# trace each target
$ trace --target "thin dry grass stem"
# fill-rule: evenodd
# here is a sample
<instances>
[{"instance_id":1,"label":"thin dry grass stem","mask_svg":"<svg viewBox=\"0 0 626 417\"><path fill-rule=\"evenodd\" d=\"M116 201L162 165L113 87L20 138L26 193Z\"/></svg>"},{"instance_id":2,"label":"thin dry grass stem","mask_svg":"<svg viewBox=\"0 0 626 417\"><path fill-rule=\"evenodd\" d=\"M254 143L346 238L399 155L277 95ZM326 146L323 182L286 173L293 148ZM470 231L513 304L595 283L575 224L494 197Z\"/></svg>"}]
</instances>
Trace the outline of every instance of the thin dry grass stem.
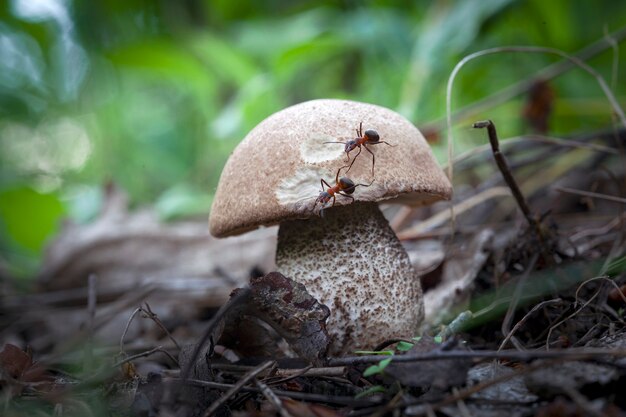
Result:
<instances>
[{"instance_id":1,"label":"thin dry grass stem","mask_svg":"<svg viewBox=\"0 0 626 417\"><path fill-rule=\"evenodd\" d=\"M626 211L621 213L618 217L610 221L603 226L597 228L587 229L582 230L571 235L570 238L573 243L581 239L589 236L602 235L606 235L610 231L622 223L626 218Z\"/></svg>"},{"instance_id":2,"label":"thin dry grass stem","mask_svg":"<svg viewBox=\"0 0 626 417\"><path fill-rule=\"evenodd\" d=\"M613 110L618 117L622 125L626 128L626 116L622 108L604 79L600 74L578 57L572 56L560 50L553 48L526 46L505 46L479 51L466 56L455 66L448 80L446 91L446 120L448 151L448 161L453 161L453 142L451 102L454 81L458 73L465 64L474 59L492 54L505 53L536 53L557 55L567 60L572 64L582 69L594 77L610 103ZM452 181L453 175L452 164L448 165L448 176ZM626 28L622 29L626 32Z\"/></svg>"},{"instance_id":3,"label":"thin dry grass stem","mask_svg":"<svg viewBox=\"0 0 626 417\"><path fill-rule=\"evenodd\" d=\"M617 86L619 66L619 43L613 34L609 33L608 29L605 25L604 30L604 38L608 44L612 48L613 54L612 64L611 79L611 87L614 91Z\"/></svg>"},{"instance_id":4,"label":"thin dry grass stem","mask_svg":"<svg viewBox=\"0 0 626 417\"><path fill-rule=\"evenodd\" d=\"M538 70L530 77L517 82L490 95L478 101L476 101L457 110L452 116L453 121L463 119L477 114L492 107L505 102L529 91L533 86L537 79L548 81L576 67L573 63L566 59L564 59ZM611 40L605 36L597 41L574 53L574 57L584 61L588 60L598 54L603 52L608 48L612 47ZM425 130L434 131L439 131L444 129L448 120L445 117L425 125ZM626 39L626 26L613 32L609 35L611 39L618 43Z\"/></svg>"},{"instance_id":5,"label":"thin dry grass stem","mask_svg":"<svg viewBox=\"0 0 626 417\"><path fill-rule=\"evenodd\" d=\"M511 331L507 333L504 339L497 350L498 352L502 351L508 342L513 336L525 323L535 312L543 308L548 305L561 303L563 299L558 298L550 300L546 300L534 306L529 312L525 314L523 318L519 320L511 330Z\"/></svg>"},{"instance_id":6,"label":"thin dry grass stem","mask_svg":"<svg viewBox=\"0 0 626 417\"><path fill-rule=\"evenodd\" d=\"M205 411L203 414L203 417L209 417L215 412L223 405L233 396L239 392L247 383L256 377L260 373L268 368L276 365L276 361L266 361L254 369L245 374L236 384L225 393L216 401L211 404Z\"/></svg>"},{"instance_id":7,"label":"thin dry grass stem","mask_svg":"<svg viewBox=\"0 0 626 417\"><path fill-rule=\"evenodd\" d=\"M574 189L567 187L562 187L558 186L553 188L554 190L565 193L573 194L591 198L595 198L622 204L626 204L626 198L622 198L604 194Z\"/></svg>"},{"instance_id":8,"label":"thin dry grass stem","mask_svg":"<svg viewBox=\"0 0 626 417\"><path fill-rule=\"evenodd\" d=\"M450 220L451 212L448 210L443 210L422 221L414 225L407 229L398 232L397 235L400 240L408 240L418 238L432 229ZM465 212L488 200L498 197L511 196L510 188L499 186L486 189L477 194L454 205L454 211L457 215Z\"/></svg>"},{"instance_id":9,"label":"thin dry grass stem","mask_svg":"<svg viewBox=\"0 0 626 417\"><path fill-rule=\"evenodd\" d=\"M284 407L281 401L277 396L271 389L270 387L257 379L255 383L264 397L273 405L282 417L293 417Z\"/></svg>"},{"instance_id":10,"label":"thin dry grass stem","mask_svg":"<svg viewBox=\"0 0 626 417\"><path fill-rule=\"evenodd\" d=\"M567 147L577 149L585 149L591 151L600 152L615 155L621 154L618 150L607 146L573 140L534 134L534 135L512 137L501 140L500 147L504 149L526 141L542 143L562 147ZM485 144L473 148L454 157L453 164L457 164L477 155L481 154L491 149L491 144ZM447 163L443 168L447 170Z\"/></svg>"},{"instance_id":11,"label":"thin dry grass stem","mask_svg":"<svg viewBox=\"0 0 626 417\"><path fill-rule=\"evenodd\" d=\"M546 350L549 351L550 349L550 341L552 332L558 327L567 321L576 316L588 306L601 292L601 287L593 294L591 298L582 304L580 308L556 323L549 328L546 338L545 345ZM576 291L575 296L575 303L578 304L579 302L579 291L585 286L589 283L604 277L595 277L584 281L579 286Z\"/></svg>"},{"instance_id":12,"label":"thin dry grass stem","mask_svg":"<svg viewBox=\"0 0 626 417\"><path fill-rule=\"evenodd\" d=\"M133 312L129 318L127 322L123 332L120 339L120 348L119 350L120 354L124 354L124 340L127 333L132 322L137 314L142 310L141 307L137 307Z\"/></svg>"},{"instance_id":13,"label":"thin dry grass stem","mask_svg":"<svg viewBox=\"0 0 626 417\"><path fill-rule=\"evenodd\" d=\"M515 290L504 318L502 322L501 331L502 334L507 336L518 350L525 350L519 341L513 335L510 328L514 315L521 297L523 288L530 273L534 268L539 257L538 253L534 253L529 263L521 277L517 281ZM498 350L498 351L502 350L502 344Z\"/></svg>"}]
</instances>

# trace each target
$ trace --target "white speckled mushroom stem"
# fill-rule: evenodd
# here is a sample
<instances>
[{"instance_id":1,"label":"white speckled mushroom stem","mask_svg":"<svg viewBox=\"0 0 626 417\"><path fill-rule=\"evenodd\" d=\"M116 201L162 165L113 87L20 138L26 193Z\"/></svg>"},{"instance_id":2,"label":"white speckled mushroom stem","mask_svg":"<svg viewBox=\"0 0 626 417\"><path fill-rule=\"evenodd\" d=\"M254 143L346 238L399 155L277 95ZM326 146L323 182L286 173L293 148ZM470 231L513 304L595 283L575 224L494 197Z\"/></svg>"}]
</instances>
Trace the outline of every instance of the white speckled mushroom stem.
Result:
<instances>
[{"instance_id":1,"label":"white speckled mushroom stem","mask_svg":"<svg viewBox=\"0 0 626 417\"><path fill-rule=\"evenodd\" d=\"M332 356L350 353L357 349L371 349L382 341L397 337L411 337L415 335L424 313L421 285L404 249L375 203L357 203L326 210L325 217L291 221L282 223L279 230L276 258L277 269L285 275L305 285L308 291L321 302L330 308L331 314L327 325L329 332L334 339L329 351Z\"/></svg>"}]
</instances>

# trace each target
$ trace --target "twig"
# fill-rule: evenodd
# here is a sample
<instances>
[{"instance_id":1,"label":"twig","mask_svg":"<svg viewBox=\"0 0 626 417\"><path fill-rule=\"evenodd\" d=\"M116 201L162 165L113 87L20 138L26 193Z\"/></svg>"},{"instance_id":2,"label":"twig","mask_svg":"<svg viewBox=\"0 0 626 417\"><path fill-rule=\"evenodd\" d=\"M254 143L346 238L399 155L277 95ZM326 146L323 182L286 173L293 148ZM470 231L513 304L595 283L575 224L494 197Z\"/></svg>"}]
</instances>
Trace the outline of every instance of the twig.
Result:
<instances>
[{"instance_id":1,"label":"twig","mask_svg":"<svg viewBox=\"0 0 626 417\"><path fill-rule=\"evenodd\" d=\"M293 417L284 407L280 399L276 395L270 388L269 386L258 380L255 380L255 383L260 390L263 395L276 409L282 417Z\"/></svg>"},{"instance_id":2,"label":"twig","mask_svg":"<svg viewBox=\"0 0 626 417\"><path fill-rule=\"evenodd\" d=\"M254 378L260 373L271 366L275 365L277 363L274 361L267 361L256 368L250 371L246 374L230 389L221 397L216 401L211 404L206 410L203 415L203 417L209 417L231 398L233 396L243 388L248 382Z\"/></svg>"},{"instance_id":3,"label":"twig","mask_svg":"<svg viewBox=\"0 0 626 417\"><path fill-rule=\"evenodd\" d=\"M544 252L547 256L547 251L544 244L544 240L539 220L532 214L528 204L517 183L511 172L505 157L500 151L499 147L499 143L495 126L491 120L488 120L474 123L473 128L487 128L489 140L492 148L494 158L501 173L506 183L509 187L519 207L530 226L535 232Z\"/></svg>"},{"instance_id":4,"label":"twig","mask_svg":"<svg viewBox=\"0 0 626 417\"><path fill-rule=\"evenodd\" d=\"M243 288L225 304L220 308L210 321L201 340L196 346L186 366L181 373L181 378L184 382L189 376L190 372L194 365L199 355L202 348L210 338L214 329L230 309L248 299L251 291L248 287Z\"/></svg>"},{"instance_id":5,"label":"twig","mask_svg":"<svg viewBox=\"0 0 626 417\"><path fill-rule=\"evenodd\" d=\"M496 129L494 123L490 120L473 123L473 128L487 128L488 136L494 158L501 173L506 183L509 187L520 209L531 226L535 226L536 220L532 214L528 204L511 172L505 157L500 151Z\"/></svg>"},{"instance_id":6,"label":"twig","mask_svg":"<svg viewBox=\"0 0 626 417\"><path fill-rule=\"evenodd\" d=\"M566 385L562 388L568 396L572 399L577 406L585 412L585 415L592 417L607 417L607 415L599 411L591 404L587 398L586 398L579 392L573 388Z\"/></svg>"},{"instance_id":7,"label":"twig","mask_svg":"<svg viewBox=\"0 0 626 417\"><path fill-rule=\"evenodd\" d=\"M180 346L168 330L164 325L157 315L151 310L151 308L147 302L145 304L145 309L142 308L142 312L149 318L155 322L159 328L164 331L169 338L175 345L180 351L181 347Z\"/></svg>"},{"instance_id":8,"label":"twig","mask_svg":"<svg viewBox=\"0 0 626 417\"><path fill-rule=\"evenodd\" d=\"M126 357L120 360L113 365L112 368L116 368L120 366L125 363L127 363L139 358L149 356L157 352L162 352L167 356L178 366L179 364L177 359L168 352L161 346L158 346L150 350Z\"/></svg>"},{"instance_id":9,"label":"twig","mask_svg":"<svg viewBox=\"0 0 626 417\"><path fill-rule=\"evenodd\" d=\"M365 399L356 399L351 396L336 396L288 391L278 390L274 390L275 395L312 402L320 402L338 405L358 407L369 406L379 404L379 401L373 401ZM234 385L232 384L220 383L209 381L190 379L185 380L187 384L201 386L225 391L231 389ZM245 392L260 392L259 387L242 387L240 391ZM179 379L173 378L170 380L179 381Z\"/></svg>"},{"instance_id":10,"label":"twig","mask_svg":"<svg viewBox=\"0 0 626 417\"><path fill-rule=\"evenodd\" d=\"M619 203L626 204L626 198L622 198L604 194L574 189L566 187L562 187L554 187L554 190L561 192L579 195L592 198L596 198Z\"/></svg>"},{"instance_id":11,"label":"twig","mask_svg":"<svg viewBox=\"0 0 626 417\"><path fill-rule=\"evenodd\" d=\"M463 417L471 417L471 414L464 401L463 402L463 398L459 398L456 403L459 411L462 416ZM452 391L453 395L454 395L458 396L459 392L458 388L453 388Z\"/></svg>"},{"instance_id":12,"label":"twig","mask_svg":"<svg viewBox=\"0 0 626 417\"><path fill-rule=\"evenodd\" d=\"M541 359L564 358L570 360L580 360L600 357L604 356L619 357L626 357L626 349L571 348L545 351L477 351L471 352L459 350L447 351L438 351L421 354L410 354L389 356L393 362L399 363L404 362L411 362L465 358L488 359L505 359L522 361L526 362L536 359ZM351 366L379 362L381 359L380 355L369 355L365 356L355 356L339 358L332 358L328 359L328 366Z\"/></svg>"}]
</instances>

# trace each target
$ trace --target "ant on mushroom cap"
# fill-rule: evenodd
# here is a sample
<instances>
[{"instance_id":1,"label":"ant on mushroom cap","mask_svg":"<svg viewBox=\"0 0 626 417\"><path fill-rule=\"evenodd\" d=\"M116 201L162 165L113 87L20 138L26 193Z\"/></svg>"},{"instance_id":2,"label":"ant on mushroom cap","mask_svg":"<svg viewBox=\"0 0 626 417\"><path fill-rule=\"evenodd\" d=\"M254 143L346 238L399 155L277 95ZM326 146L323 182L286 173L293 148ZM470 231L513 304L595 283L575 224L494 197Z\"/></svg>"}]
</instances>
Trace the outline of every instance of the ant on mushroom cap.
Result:
<instances>
[{"instance_id":1,"label":"ant on mushroom cap","mask_svg":"<svg viewBox=\"0 0 626 417\"><path fill-rule=\"evenodd\" d=\"M324 217L324 209L334 206L336 201L336 194L349 198L354 202L354 197L351 196L354 192L357 186L363 186L367 187L371 186L374 180L368 184L355 184L349 177L343 177L339 178L340 171L347 166L344 166L338 169L335 180L335 185L332 186L322 178L320 181L322 188L322 190L317 198L313 207L313 211L319 202L322 206L319 212L320 217ZM324 191L324 184L328 188ZM332 205L330 203L332 198Z\"/></svg>"},{"instance_id":2,"label":"ant on mushroom cap","mask_svg":"<svg viewBox=\"0 0 626 417\"><path fill-rule=\"evenodd\" d=\"M350 170L356 159L360 154L364 147L372 156L372 176L374 176L375 155L366 145L375 145L383 143L393 147L396 146L384 141L380 141L380 137L377 131L372 129L368 129L363 132L362 128L363 122L360 122L359 128L356 131L358 137L344 142L323 142L326 143L337 143L345 145L345 152L348 158L347 162L350 161L349 153L358 147L360 149L350 164L346 173Z\"/></svg>"}]
</instances>

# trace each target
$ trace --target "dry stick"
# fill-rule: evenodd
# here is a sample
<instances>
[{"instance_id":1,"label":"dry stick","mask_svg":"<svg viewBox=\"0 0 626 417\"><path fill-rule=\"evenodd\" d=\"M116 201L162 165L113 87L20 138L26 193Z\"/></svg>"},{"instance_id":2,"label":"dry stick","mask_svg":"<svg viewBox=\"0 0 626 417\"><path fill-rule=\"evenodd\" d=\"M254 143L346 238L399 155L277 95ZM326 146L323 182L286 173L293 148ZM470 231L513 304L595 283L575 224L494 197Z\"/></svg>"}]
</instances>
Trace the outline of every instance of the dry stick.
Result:
<instances>
[{"instance_id":1,"label":"dry stick","mask_svg":"<svg viewBox=\"0 0 626 417\"><path fill-rule=\"evenodd\" d=\"M563 387L564 392L570 397L577 406L585 412L585 415L595 417L607 417L607 415L595 409L594 405L590 403L588 399L579 392L573 388L565 385Z\"/></svg>"},{"instance_id":2,"label":"dry stick","mask_svg":"<svg viewBox=\"0 0 626 417\"><path fill-rule=\"evenodd\" d=\"M545 248L543 235L540 223L536 217L531 212L527 202L512 174L504 156L500 151L499 147L499 143L495 126L491 120L473 123L473 128L487 128L489 140L492 148L493 154L499 169L505 181L509 187L520 209L524 215L531 228L533 228L536 234L547 260L548 251Z\"/></svg>"},{"instance_id":3,"label":"dry stick","mask_svg":"<svg viewBox=\"0 0 626 417\"><path fill-rule=\"evenodd\" d=\"M233 396L241 390L248 382L254 378L260 373L271 366L275 365L277 363L274 361L267 361L254 369L245 374L236 384L221 397L216 401L211 404L206 410L203 415L203 417L208 417L216 411L224 404Z\"/></svg>"},{"instance_id":4,"label":"dry stick","mask_svg":"<svg viewBox=\"0 0 626 417\"><path fill-rule=\"evenodd\" d=\"M162 352L167 356L178 366L178 360L174 357L161 346L158 346L150 350L133 355L127 357L115 363L112 367L114 369L120 366L125 363L130 362L136 359L149 356L157 352Z\"/></svg>"},{"instance_id":5,"label":"dry stick","mask_svg":"<svg viewBox=\"0 0 626 417\"><path fill-rule=\"evenodd\" d=\"M559 298L555 298L557 299L547 300L542 302L534 306L513 328L506 336L499 347L498 352L502 351L502 350L506 344L526 321L537 311L547 305L552 304L560 303L563 301Z\"/></svg>"},{"instance_id":6,"label":"dry stick","mask_svg":"<svg viewBox=\"0 0 626 417\"><path fill-rule=\"evenodd\" d=\"M471 417L471 414L464 401L463 402L463 398L459 398L456 403L458 409L462 416L463 417ZM456 388L452 388L452 394L458 396L459 392L459 390L455 387Z\"/></svg>"},{"instance_id":7,"label":"dry stick","mask_svg":"<svg viewBox=\"0 0 626 417\"><path fill-rule=\"evenodd\" d=\"M164 325L157 315L151 310L151 308L147 302L145 304L146 308L141 310L146 314L146 316L155 322L159 328L161 328L166 334L169 338L180 351L181 347L180 346L168 330Z\"/></svg>"},{"instance_id":8,"label":"dry stick","mask_svg":"<svg viewBox=\"0 0 626 417\"><path fill-rule=\"evenodd\" d=\"M278 390L274 390L274 394L284 397L312 402L321 402L339 405L358 407L363 406L370 406L378 404L380 402L364 399L356 399L352 396L336 396ZM199 380L190 378L186 380L187 383L208 388L222 390L230 390L234 385L232 384L220 383L209 381ZM242 387L240 391L245 392L260 392L259 387ZM173 378L168 381L180 381L177 379Z\"/></svg>"},{"instance_id":9,"label":"dry stick","mask_svg":"<svg viewBox=\"0 0 626 417\"><path fill-rule=\"evenodd\" d=\"M510 326L516 309L521 297L521 292L530 273L534 268L538 259L538 254L534 253L525 271L518 281L510 304L501 325L501 330L502 334L507 336L518 350L524 350L517 340L510 331ZM498 350L502 350L502 344Z\"/></svg>"},{"instance_id":10,"label":"dry stick","mask_svg":"<svg viewBox=\"0 0 626 417\"><path fill-rule=\"evenodd\" d=\"M596 198L601 199L608 201L626 204L626 198L622 198L604 194L574 189L566 187L555 187L554 189L560 192L574 194L592 198Z\"/></svg>"},{"instance_id":11,"label":"dry stick","mask_svg":"<svg viewBox=\"0 0 626 417\"><path fill-rule=\"evenodd\" d=\"M187 379L192 368L193 368L202 348L210 338L214 329L230 309L249 298L251 291L248 287L243 288L225 304L220 308L210 321L200 342L196 346L186 367L181 371L181 378L183 382Z\"/></svg>"},{"instance_id":12,"label":"dry stick","mask_svg":"<svg viewBox=\"0 0 626 417\"><path fill-rule=\"evenodd\" d=\"M255 380L255 383L260 390L263 395L277 410L282 417L293 417L284 407L281 401L268 385L258 380Z\"/></svg>"},{"instance_id":13,"label":"dry stick","mask_svg":"<svg viewBox=\"0 0 626 417\"><path fill-rule=\"evenodd\" d=\"M544 351L477 351L471 352L459 350L443 351L436 351L423 354L407 354L390 356L393 362L398 363L466 358L487 359L505 359L523 361L528 361L536 359L544 359L563 358L571 360L576 360L591 359L603 356L620 357L626 357L626 349L573 348ZM357 356L328 359L328 365L333 366L351 366L378 362L382 359L380 355L368 355L366 356Z\"/></svg>"}]
</instances>

